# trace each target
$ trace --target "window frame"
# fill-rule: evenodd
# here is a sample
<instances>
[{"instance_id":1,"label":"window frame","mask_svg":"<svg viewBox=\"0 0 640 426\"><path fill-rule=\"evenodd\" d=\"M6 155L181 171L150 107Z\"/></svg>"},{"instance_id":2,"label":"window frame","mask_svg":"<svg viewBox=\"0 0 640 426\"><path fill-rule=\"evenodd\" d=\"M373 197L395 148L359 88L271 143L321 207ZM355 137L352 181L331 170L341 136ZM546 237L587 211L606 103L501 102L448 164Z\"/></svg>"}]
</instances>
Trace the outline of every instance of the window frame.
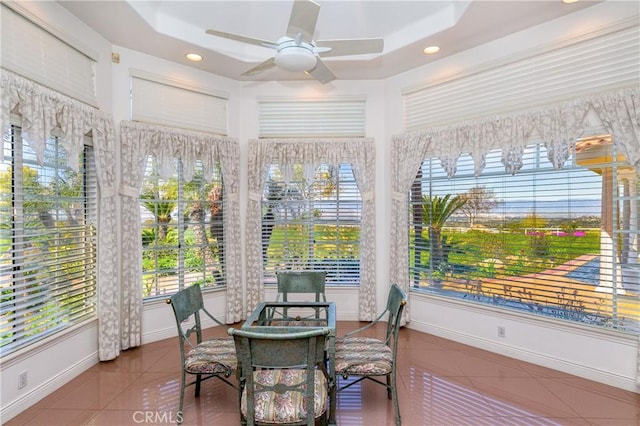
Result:
<instances>
[{"instance_id":1,"label":"window frame","mask_svg":"<svg viewBox=\"0 0 640 426\"><path fill-rule=\"evenodd\" d=\"M143 263L141 280L143 304L164 298L190 285L199 284L203 291L226 288L224 236L224 185L221 166L217 168L218 179L206 181L203 177L201 168L196 167L196 173L191 181L185 182L182 162L180 158L173 158L177 166L170 177L165 179L159 175L157 160L153 154L149 154L138 201L141 214L141 230L143 240L141 258ZM168 213L177 219L166 223L166 230L178 232L175 244L162 247L154 236L155 248L145 244L145 229L154 231L155 236L159 235L159 230L165 226L161 225L156 217L151 226L146 226L142 217L145 211L154 216L151 212L143 207L142 197L145 190L145 184L151 182L155 185L170 185L173 180L176 184L175 199L160 201L176 204ZM188 255L191 250L202 250L202 261L206 266L200 266L206 269L215 267L207 259L205 248L213 246L211 239L213 231L212 215L204 210L203 222L198 224L205 227L204 236L207 240L206 244L196 241L193 245L186 237L190 227L185 217L190 202L207 204L211 213L214 204L218 207L221 216L216 223L222 224L216 231L217 235L216 242L216 274L210 275L205 269L203 279L192 282L187 278L188 272L192 267L188 263L193 256ZM219 199L211 204L205 198L191 199L190 194L194 193L193 184L200 184L199 191L209 186L208 196L212 196L213 187L220 188L217 192ZM176 251L175 267L164 268L158 265L158 252ZM169 274L175 271L176 281L163 286L158 287L158 281L165 274ZM150 291L150 294L145 296L145 276L156 277L150 285L157 288L156 292ZM145 253L151 255L157 268L145 269ZM217 244L219 237L223 237L221 245ZM158 201L157 195L155 201L157 207ZM191 189L185 189L191 185Z\"/></svg>"},{"instance_id":2,"label":"window frame","mask_svg":"<svg viewBox=\"0 0 640 426\"><path fill-rule=\"evenodd\" d=\"M38 235L45 237L53 231L32 233L34 246L26 241L29 233L25 231L29 220L25 209L27 200L22 172L30 163L38 173L49 173L54 179L48 183L42 175L43 182L37 181L38 185L46 184L55 193L48 193L46 197L39 196L33 199L50 205L47 223L56 227L54 233L42 240L44 249L52 251L45 257L49 259L60 254L67 260L65 264L70 268L76 262L81 262L82 268L74 272L70 269L63 271L56 261L52 282L47 284L51 297L59 296L59 302L49 306L45 305L23 304L22 313L15 313L6 318L7 326L20 317L26 320L17 331L18 336L3 342L1 352L3 358L62 333L79 324L93 320L97 317L97 243L98 180L95 156L90 138L86 138L80 163L82 176L80 204L82 210L78 212L78 203L74 204L74 213L64 208L65 203L72 202L76 197L70 193L64 194L65 177L61 176L69 170L65 162L61 163L59 153L66 156L61 139L52 133L46 144L55 144L55 158L53 162L46 160L44 165L37 165L35 154L21 137L20 117L12 117L10 134L3 135L3 164L13 171L10 197L13 213L9 213L12 223L9 234L12 269L9 286L13 292L23 292L36 283L46 284L37 275L47 268L44 258L39 261L44 264L37 268L29 268L29 252L18 248L26 243L35 251L38 246ZM45 315L47 326L38 325L38 331L30 335L25 322L32 314ZM16 272L27 271L18 275L30 274L32 284L18 284ZM9 303L2 308L3 316L15 311L16 303ZM47 311L57 310L64 307L65 315L48 316ZM62 226L68 214L75 215L72 223ZM74 297L80 295L80 303L74 302ZM9 159L6 154L6 148L11 150ZM16 298L3 299L3 304ZM14 217L22 217L23 221L16 221ZM73 248L78 243L81 251ZM7 157L10 164L4 162ZM39 221L46 220L40 216ZM32 260L38 260L36 255Z\"/></svg>"},{"instance_id":3,"label":"window frame","mask_svg":"<svg viewBox=\"0 0 640 426\"><path fill-rule=\"evenodd\" d=\"M330 164L324 163L316 167L299 164L293 166L270 164L269 173L264 185L261 203L262 248L263 264L261 275L264 284L271 285L276 283L276 271L281 270L327 270L326 285L338 287L359 287L361 278L361 264L360 251L363 201L350 163ZM306 243L302 249L302 255L297 258L284 258L279 262L268 258L268 251L276 251L280 245L284 257L291 251L291 245L295 246L295 230L288 230L299 225L306 230ZM349 233L356 227L358 237L348 242L341 241L340 235ZM280 223L282 239L274 240L274 234L264 235L269 229L273 230ZM322 234L328 235L328 230L322 231L322 226L332 227L335 223L335 234L338 238L323 238ZM282 192L274 203L270 198L275 185ZM323 262L315 255L319 251L325 251L328 255ZM282 198L290 196L290 201L283 206ZM297 209L304 212L298 215L288 213ZM333 219L321 220L324 215L333 215ZM349 258L343 253L352 252ZM353 245L357 246L355 250L348 248ZM266 215L274 218L265 220ZM335 250L331 250L330 246L335 246Z\"/></svg>"},{"instance_id":4,"label":"window frame","mask_svg":"<svg viewBox=\"0 0 640 426\"><path fill-rule=\"evenodd\" d=\"M430 252L429 260L434 252L437 256L438 250L434 251L434 244L429 240L427 245L418 245L414 230L424 228L429 229L428 223L416 216L418 214L414 208L418 206L417 199L420 186L414 180L411 190L408 195L408 230L409 234L408 261L408 268L409 285L412 291L434 294L454 299L462 299L475 305L497 308L506 311L525 313L538 316L542 315L548 317L601 328L612 329L621 333L636 333L637 325L629 308L619 306L618 299L624 292L621 284L617 284L617 279L622 276L622 272L616 272L616 258L625 253L616 251L615 244L603 245L602 238L602 231L598 231L599 235L599 249L598 258L606 261L606 252L610 247L614 267L608 269L612 280L609 297L603 295L607 293L605 288L599 300L606 300L610 297L610 306L603 307L603 313L608 307L612 310L611 315L607 316L598 310L589 318L589 301L581 300L582 292L574 293L575 290L571 289L571 294L566 294L560 281L556 283L552 277L552 272L535 272L532 268L527 272L536 274L544 279L551 290L558 290L554 294L559 299L558 303L554 305L552 301L541 302L542 298L537 294L536 286L532 277L528 278L530 285L523 285L524 294L519 292L521 305L525 304L522 300L530 302L529 310L517 304L513 298L507 297L507 286L511 288L511 283L518 292L520 284L515 277L510 284L505 271L509 266L510 259L504 258L493 264L505 269L499 271L493 270L493 276L502 278L502 283L505 289L503 295L499 295L499 290L494 290L493 301L488 297L482 297L483 285L486 281L482 279L475 280L480 284L466 286L466 293L462 290L458 290L459 295L449 294L444 289L449 288L453 292L449 284L457 280L456 276L461 277L472 277L482 266L482 260L478 259L474 266L470 266L464 275L448 266L453 264L447 260L447 266L445 270L441 271L429 261L428 267L416 268L419 250ZM632 180L625 184L616 181L618 173L629 168L619 157L615 145L609 136L578 141L577 146L583 151L578 154L575 148L569 160L561 170L554 170L550 163L544 167L540 165L547 161L544 154L540 149L544 145L536 141L532 141L527 144L527 148L534 147L538 150L536 155L528 159L524 157L525 164L521 170L516 173L515 178L505 171L495 172L500 155L491 155L501 150L493 150L487 156L487 163L482 174L478 177L474 177L473 160L467 162L472 164L465 169L463 160L458 160L458 170L454 176L449 178L444 171L438 170L435 177L421 175L424 171L424 163L430 161L439 168L439 160L434 156L425 158L421 164L420 171L417 175L417 179L421 179L427 186L427 192L438 196L443 189L438 190L438 182L451 181L447 185L443 184L442 189L449 185L451 189L457 186L458 190L450 190L449 194L466 195L462 190L467 180L466 186L470 181L481 182L490 182L492 174L506 182L510 179L518 179L528 174L535 176L545 176L551 173L555 176L568 175L575 172L574 183L576 188L574 200L578 200L586 182L585 178L580 178L580 173L591 168L601 170L608 165L612 166L613 179L616 191L612 191L612 198L611 213L613 220L618 221L616 214L616 205L622 211L624 203L636 203L636 206L640 205L640 197L638 193L640 189L640 179L636 171L635 176L637 189L634 196L629 194L620 196L622 189L634 184ZM609 163L589 163L589 154L590 144L595 144L608 138L608 148L611 152L601 157L609 159ZM558 239L562 236L576 237L579 235L561 231L551 232L536 230L536 235L529 237L543 242L552 238ZM548 181L540 183L545 187L540 189L540 196L533 197L540 202L552 192L552 185L562 181L562 177L557 177L558 182ZM623 240L625 235L631 234L630 229L620 229L614 225L612 233L614 241ZM460 222L462 216L459 209L458 213L452 214L446 222L451 226L463 226L452 222L457 215ZM426 273L428 284L425 288L416 279L418 273ZM447 236L452 237L449 255L455 248L455 231ZM469 238L463 237L460 241L468 243ZM599 207L602 211L604 201L600 201ZM602 284L602 275L600 275L597 282ZM593 190L601 190L602 186L591 188ZM477 248L479 247L467 246L466 250ZM519 188L519 192L524 192L524 185ZM574 297L572 305L568 297ZM428 209L421 214L429 215ZM594 294L593 299L598 301L598 296ZM598 230L603 219L599 219ZM602 266L601 271L606 270L607 266ZM437 287L444 282L442 289ZM467 278L467 283L474 281ZM546 247L539 246L540 251ZM421 230L424 239L425 231ZM620 217L620 225L624 226ZM525 247L520 252L525 253ZM603 154L590 154L594 156ZM489 241L494 237L489 236ZM532 245L529 249L536 248ZM521 258L525 259L524 253ZM567 239L566 244L570 244ZM553 267L549 271L554 271ZM581 232L580 236L584 236Z\"/></svg>"}]
</instances>

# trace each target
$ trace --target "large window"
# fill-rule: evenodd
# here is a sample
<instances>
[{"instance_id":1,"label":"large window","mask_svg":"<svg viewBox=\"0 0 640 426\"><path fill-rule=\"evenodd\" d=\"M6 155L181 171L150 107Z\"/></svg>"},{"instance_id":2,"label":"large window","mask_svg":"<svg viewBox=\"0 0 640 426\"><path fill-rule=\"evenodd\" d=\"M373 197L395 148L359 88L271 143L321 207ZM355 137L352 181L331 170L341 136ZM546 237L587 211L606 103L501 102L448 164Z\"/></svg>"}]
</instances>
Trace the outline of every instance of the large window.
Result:
<instances>
[{"instance_id":1,"label":"large window","mask_svg":"<svg viewBox=\"0 0 640 426\"><path fill-rule=\"evenodd\" d=\"M97 193L97 180L92 149L87 145L79 158L80 170L75 172L67 167L67 155L61 142L53 137L46 141L43 164L38 164L35 153L20 137L20 129L15 128L3 135L3 154L0 169L0 287L0 354L5 355L94 316L96 311L96 236L95 232Z\"/></svg>"},{"instance_id":2,"label":"large window","mask_svg":"<svg viewBox=\"0 0 640 426\"><path fill-rule=\"evenodd\" d=\"M158 163L155 157L149 155L140 197L140 211L142 235L143 298L151 298L173 293L194 284L198 284L202 287L220 286L225 285L223 217L224 212L222 177L219 167L212 178L205 181L202 164L197 162L193 179L187 182L183 177L182 163L176 158L177 170L169 179L164 179L160 176Z\"/></svg>"},{"instance_id":3,"label":"large window","mask_svg":"<svg viewBox=\"0 0 640 426\"><path fill-rule=\"evenodd\" d=\"M324 164L317 167L297 165L291 167L271 165L262 198L262 241L265 282L275 282L275 272L285 269L306 269L327 270L327 285L358 285L360 281L360 229L362 202L350 164L330 165Z\"/></svg>"},{"instance_id":4,"label":"large window","mask_svg":"<svg viewBox=\"0 0 640 426\"><path fill-rule=\"evenodd\" d=\"M473 160L468 155L460 157L455 176L449 179L436 158L428 158L423 162L410 193L410 215L409 258L411 284L415 289L479 303L629 332L638 330L639 311L637 295L639 291L638 241L640 180L636 172L616 149L608 136L577 141L573 154L561 170L554 169L548 159L545 147L539 143L526 146L522 168L514 175L505 173L500 150L492 151L487 155L485 168L480 176L474 176Z\"/></svg>"}]
</instances>

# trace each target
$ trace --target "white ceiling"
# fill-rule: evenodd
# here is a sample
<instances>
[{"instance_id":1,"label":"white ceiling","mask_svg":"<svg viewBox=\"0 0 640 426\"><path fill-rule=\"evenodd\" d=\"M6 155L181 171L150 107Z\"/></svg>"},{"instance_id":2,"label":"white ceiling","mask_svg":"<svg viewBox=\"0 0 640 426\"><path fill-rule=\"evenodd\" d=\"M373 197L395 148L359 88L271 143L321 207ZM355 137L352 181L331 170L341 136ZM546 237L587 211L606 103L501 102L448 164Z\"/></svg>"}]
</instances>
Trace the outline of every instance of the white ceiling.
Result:
<instances>
[{"instance_id":1,"label":"white ceiling","mask_svg":"<svg viewBox=\"0 0 640 426\"><path fill-rule=\"evenodd\" d=\"M383 38L385 46L382 54L327 58L323 60L339 80L383 79L507 35L577 11L600 2L585 0L566 5L559 0L524 0L506 1L466 0L400 1L366 0L341 1L337 0L316 0L320 8L314 39ZM177 1L113 1L59 1L61 5L114 44L238 80L283 80L312 79L303 73L293 73L275 68L250 77L240 76L244 72L274 55L274 50L204 34L207 28L275 42L286 30L293 0ZM199 63L188 62L183 56L188 52L199 52L205 59ZM423 48L435 44L442 48L438 54L429 56L422 53Z\"/></svg>"}]
</instances>

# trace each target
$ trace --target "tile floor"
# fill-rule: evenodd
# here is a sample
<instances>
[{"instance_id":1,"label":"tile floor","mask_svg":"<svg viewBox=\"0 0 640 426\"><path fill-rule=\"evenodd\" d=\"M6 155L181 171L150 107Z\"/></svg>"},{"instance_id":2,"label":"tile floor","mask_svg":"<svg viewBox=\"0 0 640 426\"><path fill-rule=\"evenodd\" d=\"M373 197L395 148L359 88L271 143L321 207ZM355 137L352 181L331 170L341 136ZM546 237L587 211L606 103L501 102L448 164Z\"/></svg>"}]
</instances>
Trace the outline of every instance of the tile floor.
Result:
<instances>
[{"instance_id":1,"label":"tile floor","mask_svg":"<svg viewBox=\"0 0 640 426\"><path fill-rule=\"evenodd\" d=\"M398 372L399 395L403 425L459 426L464 425L573 425L640 426L640 395L506 357L412 330L402 328L399 347ZM176 339L168 339L126 351L116 360L98 364L8 422L6 426L29 425L107 425L174 424L179 395L179 357ZM394 424L393 405L382 386L367 381L338 394L337 420L340 426L382 426ZM184 425L209 425L222 426L239 424L235 390L216 380L209 380L204 385L197 401L190 386L185 396ZM358 322L338 322L338 335L342 334L358 326ZM207 330L208 336L224 335L226 331L219 327ZM381 334L383 329L375 329L373 333Z\"/></svg>"}]
</instances>

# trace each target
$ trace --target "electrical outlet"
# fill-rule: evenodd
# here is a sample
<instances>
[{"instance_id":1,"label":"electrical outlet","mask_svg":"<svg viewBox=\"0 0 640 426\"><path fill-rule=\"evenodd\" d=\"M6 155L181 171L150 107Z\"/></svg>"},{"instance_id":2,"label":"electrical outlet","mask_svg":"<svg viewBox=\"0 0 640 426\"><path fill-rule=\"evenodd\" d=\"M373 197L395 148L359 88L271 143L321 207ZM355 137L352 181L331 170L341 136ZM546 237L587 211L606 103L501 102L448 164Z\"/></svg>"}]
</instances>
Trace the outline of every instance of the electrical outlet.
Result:
<instances>
[{"instance_id":1,"label":"electrical outlet","mask_svg":"<svg viewBox=\"0 0 640 426\"><path fill-rule=\"evenodd\" d=\"M497 333L498 337L503 338L507 337L506 336L506 328L503 326L498 326L497 331Z\"/></svg>"},{"instance_id":2,"label":"electrical outlet","mask_svg":"<svg viewBox=\"0 0 640 426\"><path fill-rule=\"evenodd\" d=\"M22 389L26 387L28 383L28 378L27 371L23 371L25 372L20 373L18 377L18 389Z\"/></svg>"}]
</instances>

